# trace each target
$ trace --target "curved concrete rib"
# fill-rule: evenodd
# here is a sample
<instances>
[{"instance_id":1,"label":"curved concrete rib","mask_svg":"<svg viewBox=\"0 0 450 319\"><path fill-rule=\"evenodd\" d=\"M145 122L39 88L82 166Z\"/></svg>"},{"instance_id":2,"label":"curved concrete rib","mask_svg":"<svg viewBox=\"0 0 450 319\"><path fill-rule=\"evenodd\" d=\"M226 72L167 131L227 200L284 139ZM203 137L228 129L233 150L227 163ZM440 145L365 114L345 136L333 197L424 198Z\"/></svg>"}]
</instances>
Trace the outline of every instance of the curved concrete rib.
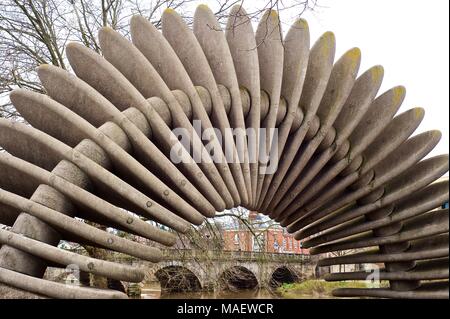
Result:
<instances>
[{"instance_id":1,"label":"curved concrete rib","mask_svg":"<svg viewBox=\"0 0 450 319\"><path fill-rule=\"evenodd\" d=\"M392 272L381 270L379 273L379 280L426 280L424 281L433 280L445 279L449 277L448 258L443 258L445 259L440 259L438 264L431 267L424 262L417 265L414 270L410 271L401 272L401 271L396 272ZM347 273L335 273L326 275L325 278L328 281L335 281L358 280L365 280L369 274L366 272L349 272ZM423 270L423 268L432 268L430 269Z\"/></svg>"},{"instance_id":2,"label":"curved concrete rib","mask_svg":"<svg viewBox=\"0 0 450 319\"><path fill-rule=\"evenodd\" d=\"M448 248L439 248L441 249L436 249L424 251L389 254L377 253L379 254L369 254L367 253L355 255L350 255L341 257L329 258L320 260L318 264L320 266L327 266L343 264L370 263L378 263L395 262L416 260L429 259L439 258L448 256L449 251Z\"/></svg>"},{"instance_id":3,"label":"curved concrete rib","mask_svg":"<svg viewBox=\"0 0 450 319\"><path fill-rule=\"evenodd\" d=\"M348 240L344 240L329 244L319 246L311 249L311 253L316 254L340 250L344 250L375 246L404 242L406 240L410 240L419 239L448 232L448 209L444 209L427 213L413 219L406 224L400 233L388 236L373 238L369 233L369 236L365 235L355 237Z\"/></svg>"},{"instance_id":4,"label":"curved concrete rib","mask_svg":"<svg viewBox=\"0 0 450 319\"><path fill-rule=\"evenodd\" d=\"M179 104L176 98L150 63L141 52L126 39L116 32L109 28L103 28L99 33L100 44L107 60L115 66L140 92L146 98L157 96L162 98L166 102L171 114L176 114L183 113ZM157 129L158 138L164 140L168 135L163 129ZM168 142L171 147L179 141L172 139ZM202 151L201 146L197 148L198 143L192 143L198 152ZM123 54L131 55L132 58L125 58ZM222 159L222 165L226 165L226 161ZM175 119L181 115L174 115ZM226 176L230 182L230 176L226 175ZM217 167L222 170L224 167ZM234 190L235 187L228 187ZM185 127L189 129L190 125ZM229 170L226 167L225 171Z\"/></svg>"},{"instance_id":5,"label":"curved concrete rib","mask_svg":"<svg viewBox=\"0 0 450 319\"><path fill-rule=\"evenodd\" d=\"M315 186L306 191L298 200L289 207L285 213L286 217L281 223L285 225L293 222L294 220L310 214L316 209L354 183L364 174L366 178L361 180L361 185L365 185L372 180L374 174L372 168L386 157L392 156L394 150L400 146L414 131L423 119L424 112L419 110L413 109L399 115L391 121L381 134L377 137L372 137L372 144L366 145L368 152L359 153L364 150L361 146L359 151L355 154L350 144L350 150L346 157L333 165L330 169L320 175L313 182ZM371 129L377 124L384 127L383 122L387 119L382 115L382 122L368 122ZM312 197L320 190L328 184L328 189L318 196ZM389 94L380 96L380 103L385 97L389 99ZM395 109L399 105L391 104ZM336 180L332 179L341 174ZM362 157L366 159L363 163ZM356 156L354 160L352 156Z\"/></svg>"},{"instance_id":6,"label":"curved concrete rib","mask_svg":"<svg viewBox=\"0 0 450 319\"><path fill-rule=\"evenodd\" d=\"M174 235L153 226L137 218L135 218L123 210L99 198L87 191L73 184L58 176L27 162L13 156L4 154L0 154L0 168L12 171L18 171L22 178L28 180L29 178L38 180L40 183L49 185L75 203L82 205L96 215L98 215L120 227L131 232L139 235L159 242L166 245L173 245L175 239ZM9 187L2 188L9 190Z\"/></svg>"},{"instance_id":7,"label":"curved concrete rib","mask_svg":"<svg viewBox=\"0 0 450 319\"><path fill-rule=\"evenodd\" d=\"M305 223L309 224L318 220L338 209L343 207L365 196L381 187L383 194L385 191L384 184L388 182L409 168L429 153L437 144L441 137L440 131L429 131L415 136L406 141L399 147L394 155L387 158L373 168L375 177L368 184L361 187L356 190L345 193L336 199L325 208L307 217L288 226L288 231L297 231L306 225Z\"/></svg>"},{"instance_id":8,"label":"curved concrete rib","mask_svg":"<svg viewBox=\"0 0 450 319\"><path fill-rule=\"evenodd\" d=\"M405 198L395 203L395 207L390 216L372 221L368 221L364 218L357 220L355 224L351 225L343 225L342 229L333 228L328 232L322 232L322 234L304 242L304 248L312 247L326 242L330 242L334 240L339 239L392 224L423 213L439 206L443 203L448 200L448 182L441 182L429 186L415 193L413 197L409 196L411 192L404 193ZM355 208L346 212L346 215L351 217L366 214L390 204L390 199L382 198L373 203ZM295 234L297 239L307 238L306 230L309 232L310 228ZM448 170L448 157L441 159L447 161L445 170Z\"/></svg>"},{"instance_id":9,"label":"curved concrete rib","mask_svg":"<svg viewBox=\"0 0 450 319\"><path fill-rule=\"evenodd\" d=\"M296 159L289 169L289 175L284 178L268 209L278 214L289 205L299 192L298 190L290 188L302 171L317 149L324 140L341 110L353 87L359 68L361 52L356 48L350 50L341 57L335 64L332 71L325 91L316 114L320 121L320 129L316 136L301 150ZM285 196L289 189L289 194L286 199ZM330 142L335 142L333 137Z\"/></svg>"},{"instance_id":10,"label":"curved concrete rib","mask_svg":"<svg viewBox=\"0 0 450 319\"><path fill-rule=\"evenodd\" d=\"M39 129L60 140L64 140L58 132L65 131L61 128L71 128L70 135L76 135L90 139L105 151L115 168L119 170L127 180L137 181L147 189L159 195L159 199L163 201L171 207L175 208L176 212L184 218L194 224L198 225L203 222L202 215L182 199L178 194L170 192L168 195L164 195L171 189L165 185L142 165L112 140L107 137L112 132L98 130L86 121L60 104L49 98L47 96L25 90L13 91L10 96L12 103L25 119L36 128ZM195 198L190 200L195 202ZM211 216L211 212L207 215Z\"/></svg>"},{"instance_id":11,"label":"curved concrete rib","mask_svg":"<svg viewBox=\"0 0 450 319\"><path fill-rule=\"evenodd\" d=\"M236 148L238 159L241 164L246 194L240 194L243 206L250 205L251 189L245 185L251 185L250 169L249 165L247 140L243 134L246 128L240 91L232 58L226 39L225 35L219 23L210 9L205 5L201 5L197 7L194 18L193 31L207 59L216 82L220 85L224 85L229 92L230 102L230 109L227 113L231 127L236 131Z\"/></svg>"},{"instance_id":12,"label":"curved concrete rib","mask_svg":"<svg viewBox=\"0 0 450 319\"><path fill-rule=\"evenodd\" d=\"M299 18L289 30L283 43L284 48L283 57L283 77L282 81L281 94L286 101L287 107L279 122L278 117L276 124L278 127L278 139L277 143L272 145L277 146L277 155L279 160L283 152L289 135L296 119L298 120L298 124L297 131L303 120L304 114L302 109L298 106L303 88L308 63L309 49L310 42L308 25L305 20ZM257 207L260 209L268 190L274 174L267 174L264 178ZM278 116L282 108L282 99L280 102Z\"/></svg>"},{"instance_id":13,"label":"curved concrete rib","mask_svg":"<svg viewBox=\"0 0 450 319\"><path fill-rule=\"evenodd\" d=\"M17 288L41 295L53 298L70 299L127 299L127 296L121 292L113 290L103 290L99 289L73 286L41 279L23 274L0 267L0 282L10 285Z\"/></svg>"},{"instance_id":14,"label":"curved concrete rib","mask_svg":"<svg viewBox=\"0 0 450 319\"><path fill-rule=\"evenodd\" d=\"M82 256L55 247L62 240L103 248L153 262L163 257L157 248L116 236L82 221L124 231L167 246L173 245L178 232L185 232L221 211L238 205L267 215L281 225L315 255L350 250L355 251L343 256L322 258L317 265L321 267L348 264L384 263L378 278L389 281L389 288L348 288L334 290L334 296L362 296L390 298L448 298L448 209L442 209L449 199L448 180L439 181L449 168L448 154L423 159L440 141L439 130L413 135L424 117L423 108L413 108L396 116L405 96L405 88L397 86L376 97L384 75L382 66L374 66L357 78L361 55L357 48L351 49L334 63L336 39L331 31L324 33L311 49L308 25L304 19L297 20L283 39L279 17L275 11L265 11L254 33L250 17L240 5L232 7L225 31L208 6L201 5L196 9L192 31L180 16L170 9L163 12L161 32L144 17L134 16L131 20L131 42L108 26L98 31L102 56L80 44L72 43L66 47L67 57L76 75L47 64L38 68L38 75L48 96L23 90L14 90L10 100L31 126L0 119L0 147L7 151L0 154L0 222L12 226L10 231L0 230L0 292L11 287L43 296L62 298L123 298L125 294L81 287L71 287L42 280L46 267L52 264L79 264L81 270L114 279L139 282L144 274L133 267ZM329 274L324 278L331 281L368 280L370 272L355 271ZM143 221L141 217L154 219L157 225Z\"/></svg>"},{"instance_id":15,"label":"curved concrete rib","mask_svg":"<svg viewBox=\"0 0 450 319\"><path fill-rule=\"evenodd\" d=\"M134 242L106 232L70 217L37 203L1 189L0 190L0 202L4 204L21 210L56 228L57 229L72 234L78 238L83 238L87 243L92 243L104 248L113 250L150 261L154 262L158 262L162 256L159 249Z\"/></svg>"},{"instance_id":16,"label":"curved concrete rib","mask_svg":"<svg viewBox=\"0 0 450 319\"><path fill-rule=\"evenodd\" d=\"M222 147L217 139L210 140L208 144L216 144L215 150L219 152L223 148L222 160L217 161L216 165L220 172L234 200L234 206L240 205L241 201L240 194L247 197L246 188L239 161L237 161L238 155L236 150L232 132L228 129L230 126L220 93L206 57L194 34L180 16L170 9L164 12L162 18L162 33L174 50L179 58L192 81L195 85L204 87L209 92L212 104L212 117L215 127L222 132L222 137L229 143L222 143ZM225 158L225 154L233 155L231 158ZM215 152L214 157L221 156Z\"/></svg>"},{"instance_id":17,"label":"curved concrete rib","mask_svg":"<svg viewBox=\"0 0 450 319\"><path fill-rule=\"evenodd\" d=\"M80 270L118 280L133 282L141 282L144 278L144 273L140 270L130 266L83 256L72 252L59 249L55 247L14 233L9 231L0 229L0 244L6 244L36 256L58 264L66 266L75 264L78 265Z\"/></svg>"},{"instance_id":18,"label":"curved concrete rib","mask_svg":"<svg viewBox=\"0 0 450 319\"><path fill-rule=\"evenodd\" d=\"M149 129L148 124L144 116L137 109L129 108L122 112L119 111L107 100L83 81L58 68L50 66L41 66L38 70L39 77L50 96L82 117L95 126L99 126L108 121L114 123L124 131L130 142L134 152L139 161L149 168L156 168L162 171L166 172L165 177L180 189L183 194L187 194L188 198L195 192L188 179L183 176L171 161L167 159L163 153L152 143L147 138L145 133L149 133ZM225 208L225 204L208 180L204 178L202 172L194 170L192 173L197 173L196 177L193 181L200 190L209 189L208 193L203 192L203 194L208 195L208 199L214 206L218 210ZM209 209L207 203L205 204L197 194L196 201L198 205L205 206ZM58 90L58 85L65 85L65 90ZM101 117L99 120L94 120L92 116Z\"/></svg>"},{"instance_id":19,"label":"curved concrete rib","mask_svg":"<svg viewBox=\"0 0 450 319\"><path fill-rule=\"evenodd\" d=\"M268 111L264 117L261 113L261 123L260 127L266 129L264 136L261 136L259 155L260 165L258 175L258 180L255 203L258 203L261 195L265 174L272 173L267 169L272 169L270 166L270 156L277 156L278 150L272 147L273 140L275 136L273 130L275 127L281 95L281 91L283 75L284 52L282 35L281 24L278 14L275 10L267 10L262 17L255 34L257 46L259 64L260 80L260 87L268 96L269 102ZM277 142L276 147L279 147Z\"/></svg>"},{"instance_id":20,"label":"curved concrete rib","mask_svg":"<svg viewBox=\"0 0 450 319\"><path fill-rule=\"evenodd\" d=\"M248 145L251 181L251 185L246 186L251 188L250 208L256 204L258 177L259 157L259 146L260 134L259 130L261 121L261 112L260 99L261 101L259 62L257 48L254 32L250 20L243 7L239 5L234 5L230 12L226 27L226 37L233 61L239 85L245 88L248 92L250 98L251 104L246 120L247 131L252 129L250 138L251 142Z\"/></svg>"},{"instance_id":21,"label":"curved concrete rib","mask_svg":"<svg viewBox=\"0 0 450 319\"><path fill-rule=\"evenodd\" d=\"M370 135L356 134L363 138L364 142L357 142L354 146L350 143L350 149L348 154L342 159L336 163L326 172L319 175L313 186L303 194L299 195L299 199L288 208L284 215L292 214L293 210L297 210L304 205L300 212L297 212L297 216L302 216L317 208L326 201L335 196L340 192L359 178L362 174L367 173L371 174L370 169L397 147L416 129L423 117L423 112L419 110L410 111L398 116L368 148L368 153L359 154L367 145L366 143L372 141L386 122L387 118L383 115L380 121L372 121L368 122ZM333 183L329 184L330 188L322 194L314 199L309 204L307 201L339 174L343 177ZM390 94L385 94L375 101L380 102L390 98ZM370 159L370 161L363 163L362 157ZM396 109L400 106L395 103L390 104ZM281 221L284 225L292 221L292 216L290 221ZM379 126L376 129L370 130L375 125ZM374 106L379 104L374 102ZM397 133L392 137L394 132ZM387 111L387 116L390 116Z\"/></svg>"},{"instance_id":22,"label":"curved concrete rib","mask_svg":"<svg viewBox=\"0 0 450 319\"><path fill-rule=\"evenodd\" d=\"M200 97L184 67L171 46L159 31L150 23L142 17L132 17L131 24L131 31L133 43L152 64L167 84L172 89L179 89L186 93L191 103L194 119L199 119L204 126L210 122ZM233 207L233 199L214 164L210 162L210 155L204 148L196 132L195 133L192 125L182 111L178 111L171 114L176 126L187 129L189 135L193 138L192 145L195 158L201 160L200 165L204 165L203 171L220 194L225 202L227 208ZM207 194L208 190L202 189L203 193ZM158 42L158 47L152 44ZM198 172L197 176L203 177Z\"/></svg>"},{"instance_id":23,"label":"curved concrete rib","mask_svg":"<svg viewBox=\"0 0 450 319\"><path fill-rule=\"evenodd\" d=\"M149 217L154 219L181 232L186 232L189 227L188 223L165 208L161 206L139 191L105 169L80 151L72 148L44 133L38 130L20 123L14 123L0 118L0 129L3 134L1 136L5 138L0 141L3 147L9 152L17 157L24 158L23 152L25 151L20 144L17 144L17 139L28 140L28 143L34 143L38 145L47 146L55 156L73 163L88 175L92 179L116 194L129 203L137 207ZM14 140L7 138L14 135ZM41 167L41 163L34 163Z\"/></svg>"},{"instance_id":24,"label":"curved concrete rib","mask_svg":"<svg viewBox=\"0 0 450 319\"><path fill-rule=\"evenodd\" d=\"M333 295L337 297L367 297L384 298L407 299L449 299L449 287L448 282L433 282L424 284L418 289L407 291L395 291L390 289L380 288L367 289L361 288L343 288L337 289L333 291Z\"/></svg>"},{"instance_id":25,"label":"curved concrete rib","mask_svg":"<svg viewBox=\"0 0 450 319\"><path fill-rule=\"evenodd\" d=\"M412 241L406 251L402 252L384 252L379 249L355 253L344 256L325 258L318 262L318 266L328 266L341 264L364 263L377 263L382 262L386 264L392 263L407 262L423 260L429 260L439 258L448 257L448 240L449 238L448 233Z\"/></svg>"},{"instance_id":26,"label":"curved concrete rib","mask_svg":"<svg viewBox=\"0 0 450 319\"><path fill-rule=\"evenodd\" d=\"M127 79L108 62L93 51L86 48L80 45L73 44L67 48L68 57L72 67L79 77L84 80L110 101L110 112L121 114L114 106L124 109L131 107L137 107L145 116L154 130L159 132L157 136L161 141L166 143L168 148L173 148L174 141L180 146L176 148L181 152L180 157L181 165L187 166L185 170L191 172L191 176L198 181L200 187L207 188L212 183L222 197L227 197L228 191L225 184L219 175L213 163L208 160L199 163L204 166L203 173L192 159L190 155L180 143L175 135L166 125L159 115ZM133 125L127 125L124 129L133 141L139 143L136 147L138 152L143 153L153 166L165 172L172 171L179 171L172 169L173 165L171 161L165 158L159 149L152 143ZM176 119L175 112L180 119L180 127L187 129L194 140L199 136L192 134L192 127L180 106L178 109L171 113L173 118ZM90 60L98 67L94 74L90 69L86 67L85 60ZM179 179L173 182L182 187L186 187L185 178ZM115 79L115 85L113 91L107 84L107 80ZM205 180L204 175L209 177L210 184ZM197 145L202 145L199 140ZM202 154L202 158L208 155ZM193 152L197 149L193 147Z\"/></svg>"},{"instance_id":27,"label":"curved concrete rib","mask_svg":"<svg viewBox=\"0 0 450 319\"><path fill-rule=\"evenodd\" d=\"M391 204L395 205L397 201L417 191L448 172L448 155L443 155L422 161L412 167L388 184L384 186L384 194L374 202L371 202L365 205L361 204L357 209L339 213L335 216L326 219L318 224L313 226L315 228L314 232L310 227L308 233L315 233L346 222L352 219L368 213L376 209L382 208ZM296 234L297 238L305 238L307 236L304 228L304 230ZM439 198L438 193L434 193L434 198Z\"/></svg>"},{"instance_id":28,"label":"curved concrete rib","mask_svg":"<svg viewBox=\"0 0 450 319\"><path fill-rule=\"evenodd\" d=\"M311 182L330 160L334 163L341 162L348 153L350 149L350 143L347 139L367 111L380 87L383 76L383 68L379 66L375 66L362 74L356 81L348 98L333 125L336 133L336 137L330 146L310 160L304 171L297 179L293 187L297 196L295 199L295 207L301 206L308 197L303 195L303 190L308 186L308 190L312 190L316 187L319 187L320 182ZM280 213L272 211L269 216L280 222L293 211L290 210L292 204ZM308 141L311 139L306 137Z\"/></svg>"},{"instance_id":29,"label":"curved concrete rib","mask_svg":"<svg viewBox=\"0 0 450 319\"><path fill-rule=\"evenodd\" d=\"M313 118L316 114L325 91L332 70L335 52L335 38L333 33L327 32L320 37L310 51L306 76L299 105L305 115L301 127L287 140L286 150L281 158L277 172L273 176L269 189L260 208L261 211L266 212L275 194L279 188L304 139Z\"/></svg>"}]
</instances>

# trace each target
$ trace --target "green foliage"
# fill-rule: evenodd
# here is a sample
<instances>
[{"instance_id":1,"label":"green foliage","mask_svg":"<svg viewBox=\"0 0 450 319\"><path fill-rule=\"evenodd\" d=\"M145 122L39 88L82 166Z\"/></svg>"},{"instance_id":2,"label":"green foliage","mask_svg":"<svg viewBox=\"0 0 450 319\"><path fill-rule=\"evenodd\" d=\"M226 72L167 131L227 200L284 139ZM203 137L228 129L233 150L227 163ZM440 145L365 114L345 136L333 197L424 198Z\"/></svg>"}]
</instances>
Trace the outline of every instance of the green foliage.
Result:
<instances>
[{"instance_id":1,"label":"green foliage","mask_svg":"<svg viewBox=\"0 0 450 319\"><path fill-rule=\"evenodd\" d=\"M322 280L317 280L305 280L301 282L297 283L285 283L277 289L277 292L284 298L314 298L320 297L325 298L332 298L332 290L339 288L368 288L366 281L353 281L333 282L329 282ZM388 284L382 281L380 286L385 286Z\"/></svg>"}]
</instances>

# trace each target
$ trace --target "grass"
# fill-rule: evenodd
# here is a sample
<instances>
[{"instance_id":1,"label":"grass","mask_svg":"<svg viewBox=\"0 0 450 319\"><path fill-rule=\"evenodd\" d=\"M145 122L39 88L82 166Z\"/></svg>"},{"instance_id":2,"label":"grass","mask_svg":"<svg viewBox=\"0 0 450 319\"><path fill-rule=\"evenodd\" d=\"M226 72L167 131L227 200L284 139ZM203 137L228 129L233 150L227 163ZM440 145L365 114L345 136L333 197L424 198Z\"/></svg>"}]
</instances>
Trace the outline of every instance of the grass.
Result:
<instances>
[{"instance_id":1,"label":"grass","mask_svg":"<svg viewBox=\"0 0 450 319\"><path fill-rule=\"evenodd\" d=\"M276 290L284 298L290 299L307 298L332 298L332 290L339 288L367 288L366 281L355 281L333 282L329 282L322 280L313 279L309 280L305 280L301 282L297 283L284 284ZM387 284L382 282L381 287Z\"/></svg>"}]
</instances>

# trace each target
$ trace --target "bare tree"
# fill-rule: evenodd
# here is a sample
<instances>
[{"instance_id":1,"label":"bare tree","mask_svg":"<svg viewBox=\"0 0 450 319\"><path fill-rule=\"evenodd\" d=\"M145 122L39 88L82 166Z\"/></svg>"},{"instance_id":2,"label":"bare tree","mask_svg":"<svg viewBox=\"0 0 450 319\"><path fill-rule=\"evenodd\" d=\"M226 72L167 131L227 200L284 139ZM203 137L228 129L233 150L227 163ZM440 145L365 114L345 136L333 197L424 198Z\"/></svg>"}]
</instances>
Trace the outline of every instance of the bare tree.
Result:
<instances>
[{"instance_id":1,"label":"bare tree","mask_svg":"<svg viewBox=\"0 0 450 319\"><path fill-rule=\"evenodd\" d=\"M8 95L13 89L22 88L44 93L44 89L37 76L36 69L40 64L51 64L67 70L71 70L65 54L66 44L70 41L78 42L102 54L96 33L101 27L108 26L129 38L129 22L132 15L138 14L144 16L158 28L161 26L161 14L167 7L176 10L191 25L197 0L0 0L0 117L10 118L23 121L10 102ZM244 0L215 0L209 2L220 22L225 25L231 7L237 4L244 5L251 19L257 20L268 8L279 12L290 10L299 16L306 10L312 10L316 5L316 0L263 0L255 7L246 7ZM212 250L223 250L223 241L221 229L223 224L216 220L207 220L201 227L196 227L186 236L180 236L180 246ZM248 221L245 210L238 208L218 216L220 220L227 217L236 219L241 227L248 228L257 242L263 231L255 231L257 226ZM107 253L102 250L85 246L90 255L107 260ZM106 278L96 278L96 285L102 287L106 285Z\"/></svg>"},{"instance_id":2,"label":"bare tree","mask_svg":"<svg viewBox=\"0 0 450 319\"><path fill-rule=\"evenodd\" d=\"M350 250L342 250L329 253L330 256L333 257L340 257L348 255L353 254L356 252L362 251L358 249L352 249ZM339 267L338 270L340 272L345 272L346 270L346 265L344 264L339 264L338 267Z\"/></svg>"},{"instance_id":3,"label":"bare tree","mask_svg":"<svg viewBox=\"0 0 450 319\"><path fill-rule=\"evenodd\" d=\"M1 0L0 5L0 117L14 118L20 120L20 116L11 104L8 98L8 92L16 88L27 88L34 91L43 92L43 88L38 79L35 70L41 64L52 64L65 69L69 68L65 55L65 46L69 40L79 42L101 54L96 32L103 26L108 26L128 37L129 23L131 15L139 14L147 18L157 27L161 27L161 14L163 9L170 8L177 10L189 24L192 23L193 10L197 0L66 0ZM317 0L266 0L256 7L246 8L251 18L258 18L267 9L282 11L290 10L300 16L304 11L314 9ZM224 24L231 6L238 4L246 5L244 0L215 0L210 2L219 20Z\"/></svg>"}]
</instances>

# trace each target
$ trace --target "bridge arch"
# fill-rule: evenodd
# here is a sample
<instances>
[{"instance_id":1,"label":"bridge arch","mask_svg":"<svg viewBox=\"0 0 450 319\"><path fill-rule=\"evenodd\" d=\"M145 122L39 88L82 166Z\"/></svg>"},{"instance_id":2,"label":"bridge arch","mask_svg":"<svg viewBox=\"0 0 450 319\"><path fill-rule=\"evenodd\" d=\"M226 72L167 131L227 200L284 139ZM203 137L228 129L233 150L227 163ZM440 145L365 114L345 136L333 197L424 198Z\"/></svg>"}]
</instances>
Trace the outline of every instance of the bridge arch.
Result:
<instances>
[{"instance_id":1,"label":"bridge arch","mask_svg":"<svg viewBox=\"0 0 450 319\"><path fill-rule=\"evenodd\" d=\"M159 269L155 272L155 276L158 280L161 286L161 291L170 292L182 292L189 291L193 292L200 291L202 287L200 280L196 274L192 271L186 267L178 265L169 265Z\"/></svg>"},{"instance_id":2,"label":"bridge arch","mask_svg":"<svg viewBox=\"0 0 450 319\"><path fill-rule=\"evenodd\" d=\"M121 281L109 278L107 278L107 285L108 289L111 289L123 292L124 293L126 293L126 286L128 286Z\"/></svg>"},{"instance_id":3,"label":"bridge arch","mask_svg":"<svg viewBox=\"0 0 450 319\"><path fill-rule=\"evenodd\" d=\"M269 280L269 286L273 288L281 286L284 283L293 283L299 281L300 277L295 269L285 265L282 266L278 267L272 272L272 273Z\"/></svg>"},{"instance_id":4,"label":"bridge arch","mask_svg":"<svg viewBox=\"0 0 450 319\"><path fill-rule=\"evenodd\" d=\"M223 271L219 278L219 284L222 289L227 290L233 290L254 289L259 286L258 280L255 274L250 270L246 267L237 265L226 269Z\"/></svg>"}]
</instances>

